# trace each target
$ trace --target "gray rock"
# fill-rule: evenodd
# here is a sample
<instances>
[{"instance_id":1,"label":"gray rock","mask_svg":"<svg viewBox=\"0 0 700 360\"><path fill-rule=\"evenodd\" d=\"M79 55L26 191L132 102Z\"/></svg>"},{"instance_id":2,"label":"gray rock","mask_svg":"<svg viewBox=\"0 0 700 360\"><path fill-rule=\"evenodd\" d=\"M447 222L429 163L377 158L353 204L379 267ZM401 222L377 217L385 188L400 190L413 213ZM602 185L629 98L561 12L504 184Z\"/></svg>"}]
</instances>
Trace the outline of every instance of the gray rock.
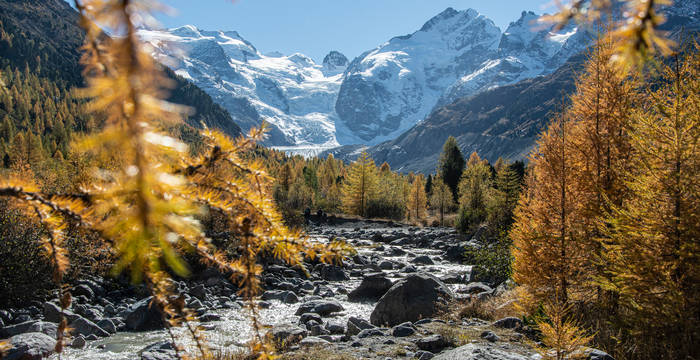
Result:
<instances>
[{"instance_id":1,"label":"gray rock","mask_svg":"<svg viewBox=\"0 0 700 360\"><path fill-rule=\"evenodd\" d=\"M369 329L365 329L360 331L357 335L358 338L365 338L375 336L386 336L386 334L381 329L377 328L371 328Z\"/></svg>"},{"instance_id":2,"label":"gray rock","mask_svg":"<svg viewBox=\"0 0 700 360\"><path fill-rule=\"evenodd\" d=\"M435 353L439 352L446 347L451 346L450 342L446 340L443 336L437 334L433 335L419 339L416 343L419 349Z\"/></svg>"},{"instance_id":3,"label":"gray rock","mask_svg":"<svg viewBox=\"0 0 700 360\"><path fill-rule=\"evenodd\" d=\"M415 264L424 265L433 265L434 263L432 259L429 256L425 255L421 255L411 260L411 263Z\"/></svg>"},{"instance_id":4,"label":"gray rock","mask_svg":"<svg viewBox=\"0 0 700 360\"><path fill-rule=\"evenodd\" d=\"M379 326L386 324L392 326L408 321L414 322L423 318L431 317L443 308L454 296L449 288L443 283L433 276L425 273L419 273L410 275L393 285L378 302L370 316L370 323Z\"/></svg>"},{"instance_id":5,"label":"gray rock","mask_svg":"<svg viewBox=\"0 0 700 360\"><path fill-rule=\"evenodd\" d=\"M273 339L276 343L281 344L283 343L287 345L293 344L298 342L309 334L307 331L297 326L291 325L283 325L273 328L271 334Z\"/></svg>"},{"instance_id":6,"label":"gray rock","mask_svg":"<svg viewBox=\"0 0 700 360\"><path fill-rule=\"evenodd\" d=\"M139 351L140 359L143 360L176 360L177 356L171 343L167 341L152 344Z\"/></svg>"},{"instance_id":7,"label":"gray rock","mask_svg":"<svg viewBox=\"0 0 700 360\"><path fill-rule=\"evenodd\" d=\"M69 324L69 327L73 329L72 334L79 334L85 336L86 338L93 334L100 337L108 337L109 333L91 321L81 317L75 320Z\"/></svg>"},{"instance_id":8,"label":"gray rock","mask_svg":"<svg viewBox=\"0 0 700 360\"><path fill-rule=\"evenodd\" d=\"M476 344L472 343L453 349L442 352L433 358L433 360L530 360L535 353L534 351L521 348L513 349L514 350L498 348L492 345Z\"/></svg>"},{"instance_id":9,"label":"gray rock","mask_svg":"<svg viewBox=\"0 0 700 360\"><path fill-rule=\"evenodd\" d=\"M587 354L587 360L615 360L612 356L601 350L589 348L585 351Z\"/></svg>"},{"instance_id":10,"label":"gray rock","mask_svg":"<svg viewBox=\"0 0 700 360\"><path fill-rule=\"evenodd\" d=\"M144 331L162 329L165 325L160 312L155 304L151 305L150 302L152 298L148 297L133 304L127 311L125 318L126 329L133 331Z\"/></svg>"},{"instance_id":11,"label":"gray rock","mask_svg":"<svg viewBox=\"0 0 700 360\"><path fill-rule=\"evenodd\" d=\"M221 320L221 316L218 315L213 313L206 313L197 317L202 322L208 322L217 321Z\"/></svg>"},{"instance_id":12,"label":"gray rock","mask_svg":"<svg viewBox=\"0 0 700 360\"><path fill-rule=\"evenodd\" d=\"M417 272L417 268L415 266L411 265L407 265L401 269L401 272L404 273L415 273Z\"/></svg>"},{"instance_id":13,"label":"gray rock","mask_svg":"<svg viewBox=\"0 0 700 360\"><path fill-rule=\"evenodd\" d=\"M405 337L410 336L416 333L416 330L414 326L409 322L404 322L406 323L399 324L392 328L392 336L397 337Z\"/></svg>"},{"instance_id":14,"label":"gray rock","mask_svg":"<svg viewBox=\"0 0 700 360\"><path fill-rule=\"evenodd\" d=\"M347 330L346 334L351 336L359 334L362 330L375 328L376 327L366 320L354 317L350 317L347 322Z\"/></svg>"},{"instance_id":15,"label":"gray rock","mask_svg":"<svg viewBox=\"0 0 700 360\"><path fill-rule=\"evenodd\" d=\"M329 331L319 324L315 324L317 325L310 326L309 330L312 336L330 335L330 331Z\"/></svg>"},{"instance_id":16,"label":"gray rock","mask_svg":"<svg viewBox=\"0 0 700 360\"><path fill-rule=\"evenodd\" d=\"M359 286L348 294L348 298L350 301L369 300L375 301L382 297L393 285L392 281L386 277L383 273L376 273L365 276Z\"/></svg>"},{"instance_id":17,"label":"gray rock","mask_svg":"<svg viewBox=\"0 0 700 360\"><path fill-rule=\"evenodd\" d=\"M500 328L513 329L517 328L522 327L523 323L522 320L516 317L505 317L507 318L500 319L493 323L494 326Z\"/></svg>"},{"instance_id":18,"label":"gray rock","mask_svg":"<svg viewBox=\"0 0 700 360\"><path fill-rule=\"evenodd\" d=\"M3 360L38 360L47 356L53 352L56 342L54 338L43 333L35 332L30 332L12 336L9 341L10 349L3 358Z\"/></svg>"},{"instance_id":19,"label":"gray rock","mask_svg":"<svg viewBox=\"0 0 700 360\"><path fill-rule=\"evenodd\" d=\"M450 273L440 278L440 280L447 284L459 284L464 282L464 278L462 275L454 273Z\"/></svg>"},{"instance_id":20,"label":"gray rock","mask_svg":"<svg viewBox=\"0 0 700 360\"><path fill-rule=\"evenodd\" d=\"M344 334L346 330L345 328L346 327L341 324L334 322L330 321L326 323L325 328L332 334L336 335L340 334Z\"/></svg>"},{"instance_id":21,"label":"gray rock","mask_svg":"<svg viewBox=\"0 0 700 360\"><path fill-rule=\"evenodd\" d=\"M99 321L95 324L107 332L111 334L113 334L117 332L117 328L114 322L110 319L103 319Z\"/></svg>"},{"instance_id":22,"label":"gray rock","mask_svg":"<svg viewBox=\"0 0 700 360\"><path fill-rule=\"evenodd\" d=\"M73 341L72 339L70 346L73 348L76 348L81 349L86 346L86 341L84 337L81 335L80 335L73 337Z\"/></svg>"},{"instance_id":23,"label":"gray rock","mask_svg":"<svg viewBox=\"0 0 700 360\"><path fill-rule=\"evenodd\" d=\"M309 347L316 346L325 345L329 344L329 341L328 341L316 336L310 336L312 337L307 337L303 339L299 342L299 346L304 347Z\"/></svg>"},{"instance_id":24,"label":"gray rock","mask_svg":"<svg viewBox=\"0 0 700 360\"><path fill-rule=\"evenodd\" d=\"M294 292L288 291L285 295L281 302L283 302L287 304L292 304L297 303L299 302L299 298L297 296Z\"/></svg>"},{"instance_id":25,"label":"gray rock","mask_svg":"<svg viewBox=\"0 0 700 360\"><path fill-rule=\"evenodd\" d=\"M45 321L56 323L59 323L61 318L61 310L59 306L51 302L46 302L42 305L43 307L43 313ZM64 310L64 314L69 323L79 316L78 315L69 310Z\"/></svg>"},{"instance_id":26,"label":"gray rock","mask_svg":"<svg viewBox=\"0 0 700 360\"><path fill-rule=\"evenodd\" d=\"M92 299L94 297L94 293L92 289L87 285L86 284L82 284L74 287L71 292L71 295L75 297L80 296L84 296L88 299Z\"/></svg>"},{"instance_id":27,"label":"gray rock","mask_svg":"<svg viewBox=\"0 0 700 360\"><path fill-rule=\"evenodd\" d=\"M272 300L280 300L286 295L287 291L283 290L267 290L259 297L263 300L267 300L265 301Z\"/></svg>"},{"instance_id":28,"label":"gray rock","mask_svg":"<svg viewBox=\"0 0 700 360\"><path fill-rule=\"evenodd\" d=\"M490 331L485 331L481 333L480 337L487 340L491 342L496 342L500 340L500 339L494 332Z\"/></svg>"},{"instance_id":29,"label":"gray rock","mask_svg":"<svg viewBox=\"0 0 700 360\"><path fill-rule=\"evenodd\" d=\"M332 300L314 300L303 303L297 310L296 315L298 316L305 313L316 313L322 316L327 316L335 312L343 311L344 309L342 305L338 301Z\"/></svg>"},{"instance_id":30,"label":"gray rock","mask_svg":"<svg viewBox=\"0 0 700 360\"><path fill-rule=\"evenodd\" d=\"M315 313L305 313L301 315L299 322L301 324L306 324L310 321L312 320L317 322L318 323L322 323L323 321L320 315L319 315Z\"/></svg>"},{"instance_id":31,"label":"gray rock","mask_svg":"<svg viewBox=\"0 0 700 360\"><path fill-rule=\"evenodd\" d=\"M199 284L190 289L190 294L198 299L203 301L207 299L207 294L205 286L203 284Z\"/></svg>"},{"instance_id":32,"label":"gray rock","mask_svg":"<svg viewBox=\"0 0 700 360\"><path fill-rule=\"evenodd\" d=\"M384 261L379 262L378 267L383 270L392 270L393 268L393 264L392 262L387 260L382 260Z\"/></svg>"},{"instance_id":33,"label":"gray rock","mask_svg":"<svg viewBox=\"0 0 700 360\"><path fill-rule=\"evenodd\" d=\"M8 338L24 333L43 333L51 337L55 337L57 329L57 324L36 320L32 320L13 325L4 327L5 328L0 329L0 339Z\"/></svg>"},{"instance_id":34,"label":"gray rock","mask_svg":"<svg viewBox=\"0 0 700 360\"><path fill-rule=\"evenodd\" d=\"M493 289L489 286L480 282L474 282L468 284L459 290L460 293L474 294L478 294L484 292L489 292L489 293L493 291Z\"/></svg>"},{"instance_id":35,"label":"gray rock","mask_svg":"<svg viewBox=\"0 0 700 360\"><path fill-rule=\"evenodd\" d=\"M428 360L433 359L435 355L428 351L420 350L415 353L415 358L419 360Z\"/></svg>"},{"instance_id":36,"label":"gray rock","mask_svg":"<svg viewBox=\"0 0 700 360\"><path fill-rule=\"evenodd\" d=\"M349 280L348 274L340 267L327 264L318 264L317 268L322 279L330 281L340 281Z\"/></svg>"}]
</instances>

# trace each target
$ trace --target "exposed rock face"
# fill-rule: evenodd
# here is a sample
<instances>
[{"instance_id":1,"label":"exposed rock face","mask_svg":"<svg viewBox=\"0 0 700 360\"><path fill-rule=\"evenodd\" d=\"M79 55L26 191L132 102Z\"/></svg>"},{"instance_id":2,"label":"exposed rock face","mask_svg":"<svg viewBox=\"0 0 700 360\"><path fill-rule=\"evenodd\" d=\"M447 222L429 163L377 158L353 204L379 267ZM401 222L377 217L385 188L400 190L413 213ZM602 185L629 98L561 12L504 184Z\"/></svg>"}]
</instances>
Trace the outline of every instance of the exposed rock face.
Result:
<instances>
[{"instance_id":1,"label":"exposed rock face","mask_svg":"<svg viewBox=\"0 0 700 360\"><path fill-rule=\"evenodd\" d=\"M394 285L378 302L370 317L370 323L379 326L388 325L393 326L407 321L414 322L423 318L431 317L454 296L449 288L438 279L431 275L422 273L417 273L408 276Z\"/></svg>"},{"instance_id":2,"label":"exposed rock face","mask_svg":"<svg viewBox=\"0 0 700 360\"><path fill-rule=\"evenodd\" d=\"M326 75L335 75L343 72L348 67L349 62L346 56L341 53L337 51L331 51L324 59L322 64L323 66L323 70Z\"/></svg>"},{"instance_id":3,"label":"exposed rock face","mask_svg":"<svg viewBox=\"0 0 700 360\"><path fill-rule=\"evenodd\" d=\"M369 51L352 61L340 90L335 108L340 118L336 126L340 143L374 143L395 137L426 116L435 105L447 85L454 83L465 70L472 70L494 54L501 34L497 26L490 20L472 9L460 12L449 8L426 23L419 31L407 36L396 37L376 49Z\"/></svg>"}]
</instances>

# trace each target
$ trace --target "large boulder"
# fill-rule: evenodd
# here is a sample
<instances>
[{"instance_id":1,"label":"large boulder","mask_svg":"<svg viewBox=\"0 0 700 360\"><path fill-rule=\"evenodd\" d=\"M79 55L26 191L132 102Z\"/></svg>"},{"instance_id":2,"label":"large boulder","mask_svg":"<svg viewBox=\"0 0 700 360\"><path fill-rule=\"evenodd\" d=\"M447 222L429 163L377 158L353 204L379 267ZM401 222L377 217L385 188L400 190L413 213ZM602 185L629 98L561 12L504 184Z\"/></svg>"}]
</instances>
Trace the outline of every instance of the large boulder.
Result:
<instances>
[{"instance_id":1,"label":"large boulder","mask_svg":"<svg viewBox=\"0 0 700 360\"><path fill-rule=\"evenodd\" d=\"M3 358L3 360L38 360L46 357L53 352L56 343L56 339L43 333L35 332L31 332L12 336L9 341L10 349Z\"/></svg>"},{"instance_id":2,"label":"large boulder","mask_svg":"<svg viewBox=\"0 0 700 360\"><path fill-rule=\"evenodd\" d=\"M381 297L370 316L370 322L378 326L388 325L393 326L409 321L414 322L424 318L431 317L444 307L454 296L450 289L436 277L423 273L416 273L409 276L395 284Z\"/></svg>"},{"instance_id":3,"label":"large boulder","mask_svg":"<svg viewBox=\"0 0 700 360\"><path fill-rule=\"evenodd\" d=\"M155 304L151 304L151 297L146 298L133 304L127 311L125 318L126 329L133 331L145 331L161 329L165 327L165 324L160 312Z\"/></svg>"},{"instance_id":4,"label":"large boulder","mask_svg":"<svg viewBox=\"0 0 700 360\"><path fill-rule=\"evenodd\" d=\"M382 297L393 285L392 281L386 277L383 273L376 273L365 276L359 286L348 294L348 298L350 301L369 300L375 301Z\"/></svg>"}]
</instances>

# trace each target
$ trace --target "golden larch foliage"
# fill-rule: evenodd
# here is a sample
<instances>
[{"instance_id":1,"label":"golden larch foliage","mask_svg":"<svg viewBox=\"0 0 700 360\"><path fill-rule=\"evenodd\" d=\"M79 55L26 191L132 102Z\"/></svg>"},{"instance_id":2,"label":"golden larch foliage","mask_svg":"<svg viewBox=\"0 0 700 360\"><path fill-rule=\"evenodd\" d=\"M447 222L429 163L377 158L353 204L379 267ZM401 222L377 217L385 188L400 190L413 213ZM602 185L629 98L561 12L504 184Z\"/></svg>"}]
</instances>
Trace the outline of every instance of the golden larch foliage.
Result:
<instances>
[{"instance_id":1,"label":"golden larch foliage","mask_svg":"<svg viewBox=\"0 0 700 360\"><path fill-rule=\"evenodd\" d=\"M613 240L606 245L605 257L608 276L600 278L602 286L617 292L624 316L621 320L632 336L640 354L652 355L667 359L697 358L699 354L700 330L694 315L700 312L700 185L700 57L697 45L684 56L677 56L671 64L662 66L661 76L654 80L660 87L648 90L643 99L643 105L633 112L630 135L634 157L626 175L630 192L629 199L615 207L610 216L607 234Z\"/></svg>"},{"instance_id":2,"label":"golden larch foliage","mask_svg":"<svg viewBox=\"0 0 700 360\"><path fill-rule=\"evenodd\" d=\"M417 222L426 218L427 198L425 191L425 177L421 174L415 175L415 177L411 186L407 207L408 207L410 219Z\"/></svg>"},{"instance_id":3,"label":"golden larch foliage","mask_svg":"<svg viewBox=\"0 0 700 360\"><path fill-rule=\"evenodd\" d=\"M444 223L444 214L449 211L455 206L451 190L440 177L436 177L433 181L432 186L432 192L430 198L430 204L433 209L437 210L440 216L440 224L443 225Z\"/></svg>"},{"instance_id":4,"label":"golden larch foliage","mask_svg":"<svg viewBox=\"0 0 700 360\"><path fill-rule=\"evenodd\" d=\"M365 151L363 152L358 159L349 166L342 190L342 203L344 211L348 214L366 216L366 213L369 200L374 194L377 184L377 169L374 162Z\"/></svg>"}]
</instances>

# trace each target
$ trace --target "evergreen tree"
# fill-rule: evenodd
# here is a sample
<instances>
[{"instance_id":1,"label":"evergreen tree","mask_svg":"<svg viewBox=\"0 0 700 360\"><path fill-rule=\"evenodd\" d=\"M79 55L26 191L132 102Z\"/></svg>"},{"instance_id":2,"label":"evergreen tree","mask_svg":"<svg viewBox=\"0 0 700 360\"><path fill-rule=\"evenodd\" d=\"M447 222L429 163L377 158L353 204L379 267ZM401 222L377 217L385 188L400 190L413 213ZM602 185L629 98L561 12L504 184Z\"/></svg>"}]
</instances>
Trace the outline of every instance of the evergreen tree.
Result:
<instances>
[{"instance_id":1,"label":"evergreen tree","mask_svg":"<svg viewBox=\"0 0 700 360\"><path fill-rule=\"evenodd\" d=\"M437 172L439 177L446 183L451 190L455 201L458 199L458 186L465 167L465 160L455 138L450 136L443 145L443 149L439 160Z\"/></svg>"},{"instance_id":2,"label":"evergreen tree","mask_svg":"<svg viewBox=\"0 0 700 360\"><path fill-rule=\"evenodd\" d=\"M430 195L432 193L433 179L432 174L429 174L426 182L425 189L426 194Z\"/></svg>"},{"instance_id":3,"label":"evergreen tree","mask_svg":"<svg viewBox=\"0 0 700 360\"><path fill-rule=\"evenodd\" d=\"M369 156L366 152L363 152L358 159L349 166L346 179L342 189L342 205L345 213L363 216L367 216L367 208L369 200L373 197L376 186L377 174L377 170L373 160Z\"/></svg>"}]
</instances>

